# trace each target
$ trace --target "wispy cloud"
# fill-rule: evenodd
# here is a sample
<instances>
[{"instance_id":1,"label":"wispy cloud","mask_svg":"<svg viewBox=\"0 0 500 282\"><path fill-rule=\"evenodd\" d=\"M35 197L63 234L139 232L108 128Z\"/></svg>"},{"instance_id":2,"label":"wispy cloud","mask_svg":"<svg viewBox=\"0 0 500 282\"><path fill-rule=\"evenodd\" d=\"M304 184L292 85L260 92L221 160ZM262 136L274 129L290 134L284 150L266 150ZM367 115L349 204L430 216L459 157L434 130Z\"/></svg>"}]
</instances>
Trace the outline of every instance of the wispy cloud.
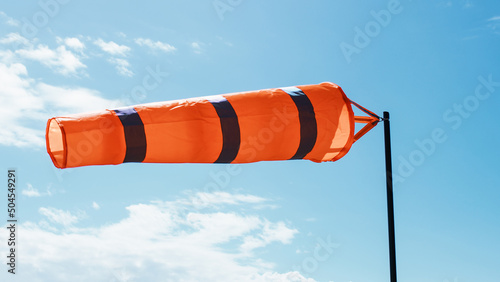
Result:
<instances>
[{"instance_id":1,"label":"wispy cloud","mask_svg":"<svg viewBox=\"0 0 500 282\"><path fill-rule=\"evenodd\" d=\"M37 83L36 88L46 108L66 114L78 112L89 112L104 109L112 103L118 101L109 100L102 97L99 91L81 87L65 87L55 86L44 83Z\"/></svg>"},{"instance_id":2,"label":"wispy cloud","mask_svg":"<svg viewBox=\"0 0 500 282\"><path fill-rule=\"evenodd\" d=\"M2 18L5 22L7 25L15 27L19 26L19 21L18 21L13 18L8 16L5 12L1 11L0 12L0 18Z\"/></svg>"},{"instance_id":3,"label":"wispy cloud","mask_svg":"<svg viewBox=\"0 0 500 282\"><path fill-rule=\"evenodd\" d=\"M92 208L95 210L99 210L100 209L100 205L98 204L94 201L92 204Z\"/></svg>"},{"instance_id":4,"label":"wispy cloud","mask_svg":"<svg viewBox=\"0 0 500 282\"><path fill-rule=\"evenodd\" d=\"M191 200L194 206L198 208L206 207L223 204L232 205L244 204L245 203L256 204L266 202L266 199L252 195L236 194L232 194L225 192L218 191L213 193L199 192L191 198Z\"/></svg>"},{"instance_id":5,"label":"wispy cloud","mask_svg":"<svg viewBox=\"0 0 500 282\"><path fill-rule=\"evenodd\" d=\"M475 6L472 0L453 0L455 1L449 0L445 0L443 1L438 1L437 4L438 7L442 8L459 7L463 8L464 9L469 9L474 7Z\"/></svg>"},{"instance_id":6,"label":"wispy cloud","mask_svg":"<svg viewBox=\"0 0 500 282\"><path fill-rule=\"evenodd\" d=\"M113 57L108 59L109 62L114 65L118 73L119 74L123 76L131 77L135 74L130 70L130 63L126 60L122 58L115 58Z\"/></svg>"},{"instance_id":7,"label":"wispy cloud","mask_svg":"<svg viewBox=\"0 0 500 282\"><path fill-rule=\"evenodd\" d=\"M246 236L240 248L242 252L246 254L251 253L254 249L263 247L273 242L279 242L283 244L290 244L295 234L299 232L297 230L288 228L283 222L273 223L266 221L261 223L263 227L262 229L262 233L255 236Z\"/></svg>"},{"instance_id":8,"label":"wispy cloud","mask_svg":"<svg viewBox=\"0 0 500 282\"><path fill-rule=\"evenodd\" d=\"M27 189L22 190L21 193L26 196L31 197L39 197L41 196L40 192L29 183L27 185Z\"/></svg>"},{"instance_id":9,"label":"wispy cloud","mask_svg":"<svg viewBox=\"0 0 500 282\"><path fill-rule=\"evenodd\" d=\"M55 49L50 49L47 45L40 44L35 47L31 47L17 50L14 52L22 58L28 59L32 60L37 61L51 68L55 71L64 75L68 75L77 74L79 70L86 68L86 65L82 63L78 57L71 51L66 49L66 46L61 45Z\"/></svg>"},{"instance_id":10,"label":"wispy cloud","mask_svg":"<svg viewBox=\"0 0 500 282\"><path fill-rule=\"evenodd\" d=\"M10 33L5 36L6 37L0 38L0 44L12 44L16 43L20 44L27 45L29 44L29 40L22 36L18 33Z\"/></svg>"},{"instance_id":11,"label":"wispy cloud","mask_svg":"<svg viewBox=\"0 0 500 282\"><path fill-rule=\"evenodd\" d=\"M29 183L27 183L27 188L22 190L21 193L23 195L29 197L35 197L50 196L53 194L53 190L51 189L51 185L48 186L46 190L47 191L41 192L31 184Z\"/></svg>"},{"instance_id":12,"label":"wispy cloud","mask_svg":"<svg viewBox=\"0 0 500 282\"><path fill-rule=\"evenodd\" d=\"M24 257L23 264L25 279L36 279L35 274L51 281L107 281L116 280L153 281L160 277L166 281L285 281L312 282L296 271L276 272L274 262L266 261L250 251L242 251L266 247L272 244L287 244L292 240L297 231L281 221L274 222L256 215L250 215L236 208L229 212L216 212L217 208L200 211L189 205L191 199L182 199L175 201L159 202L127 206L129 215L120 221L97 227L77 228L81 217L70 212L53 208L42 208L38 211L48 219L49 223L26 223L21 226L24 231L23 248L19 248L20 256ZM247 238L254 238L254 245L241 248ZM228 202L237 203L242 197L235 195L235 199ZM4 240L7 233L1 233L0 240ZM185 213L181 210L186 208L191 211ZM0 251L4 252L5 246L0 246ZM240 205L253 205L249 203Z\"/></svg>"},{"instance_id":13,"label":"wispy cloud","mask_svg":"<svg viewBox=\"0 0 500 282\"><path fill-rule=\"evenodd\" d=\"M490 18L486 21L488 21L487 28L495 34L498 35L500 35L500 16L495 16Z\"/></svg>"},{"instance_id":14,"label":"wispy cloud","mask_svg":"<svg viewBox=\"0 0 500 282\"><path fill-rule=\"evenodd\" d=\"M150 39L146 38L138 38L134 39L135 43L141 46L146 46L153 50L156 50L168 53L175 51L176 49L175 47L167 43L161 42L162 41L157 41L155 42Z\"/></svg>"},{"instance_id":15,"label":"wispy cloud","mask_svg":"<svg viewBox=\"0 0 500 282\"><path fill-rule=\"evenodd\" d=\"M96 40L95 39L94 44L100 47L102 51L107 53L112 56L106 60L113 65L114 65L119 75L128 77L132 77L134 74L130 67L131 67L129 61L124 58L128 56L130 52L131 48L125 45L120 45L112 41L106 42L100 38Z\"/></svg>"},{"instance_id":16,"label":"wispy cloud","mask_svg":"<svg viewBox=\"0 0 500 282\"><path fill-rule=\"evenodd\" d=\"M101 48L101 50L111 55L118 56L127 56L131 49L131 48L125 45L120 45L112 41L106 42L100 38L96 40L95 39L94 44Z\"/></svg>"},{"instance_id":17,"label":"wispy cloud","mask_svg":"<svg viewBox=\"0 0 500 282\"><path fill-rule=\"evenodd\" d=\"M73 215L71 212L57 209L55 208L50 207L46 208L42 206L39 210L39 213L45 216L50 222L54 223L59 224L65 227L69 227L78 222L81 218L85 217L85 213L81 213L78 215Z\"/></svg>"},{"instance_id":18,"label":"wispy cloud","mask_svg":"<svg viewBox=\"0 0 500 282\"><path fill-rule=\"evenodd\" d=\"M500 35L500 16L496 15L498 16L493 16L484 20L481 26L474 28L473 28L466 30L466 34L463 36L462 40L471 40L480 38L485 35L490 36L493 34L495 36Z\"/></svg>"},{"instance_id":19,"label":"wispy cloud","mask_svg":"<svg viewBox=\"0 0 500 282\"><path fill-rule=\"evenodd\" d=\"M199 42L192 42L191 45L191 47L194 53L199 54L201 54L203 51L202 47L203 43Z\"/></svg>"},{"instance_id":20,"label":"wispy cloud","mask_svg":"<svg viewBox=\"0 0 500 282\"><path fill-rule=\"evenodd\" d=\"M117 32L116 35L122 38L127 38L127 35L123 32Z\"/></svg>"}]
</instances>

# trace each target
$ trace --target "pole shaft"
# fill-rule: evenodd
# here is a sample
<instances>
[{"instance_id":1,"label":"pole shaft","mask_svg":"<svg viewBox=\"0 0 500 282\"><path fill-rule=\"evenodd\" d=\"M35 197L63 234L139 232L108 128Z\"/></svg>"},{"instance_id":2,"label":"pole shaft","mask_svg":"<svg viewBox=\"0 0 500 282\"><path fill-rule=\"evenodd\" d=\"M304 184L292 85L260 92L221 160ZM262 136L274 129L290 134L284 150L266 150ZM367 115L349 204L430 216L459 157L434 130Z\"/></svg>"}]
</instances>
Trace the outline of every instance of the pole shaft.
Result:
<instances>
[{"instance_id":1,"label":"pole shaft","mask_svg":"<svg viewBox=\"0 0 500 282\"><path fill-rule=\"evenodd\" d=\"M391 146L390 135L390 131L389 112L383 112L384 124L385 153L386 172L387 194L388 227L389 243L390 274L391 282L397 282L396 261L395 231L394 216L393 186L392 171Z\"/></svg>"}]
</instances>

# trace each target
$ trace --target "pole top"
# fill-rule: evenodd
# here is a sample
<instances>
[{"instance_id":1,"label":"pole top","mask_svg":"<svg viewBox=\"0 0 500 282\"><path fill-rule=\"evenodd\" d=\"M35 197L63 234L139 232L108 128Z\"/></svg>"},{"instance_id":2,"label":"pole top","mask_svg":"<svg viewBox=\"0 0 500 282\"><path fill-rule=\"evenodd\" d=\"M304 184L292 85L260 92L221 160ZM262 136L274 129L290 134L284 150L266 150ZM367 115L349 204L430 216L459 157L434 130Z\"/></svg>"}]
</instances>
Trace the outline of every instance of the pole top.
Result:
<instances>
[{"instance_id":1,"label":"pole top","mask_svg":"<svg viewBox=\"0 0 500 282\"><path fill-rule=\"evenodd\" d=\"M389 120L389 112L385 111L383 113L383 120Z\"/></svg>"}]
</instances>

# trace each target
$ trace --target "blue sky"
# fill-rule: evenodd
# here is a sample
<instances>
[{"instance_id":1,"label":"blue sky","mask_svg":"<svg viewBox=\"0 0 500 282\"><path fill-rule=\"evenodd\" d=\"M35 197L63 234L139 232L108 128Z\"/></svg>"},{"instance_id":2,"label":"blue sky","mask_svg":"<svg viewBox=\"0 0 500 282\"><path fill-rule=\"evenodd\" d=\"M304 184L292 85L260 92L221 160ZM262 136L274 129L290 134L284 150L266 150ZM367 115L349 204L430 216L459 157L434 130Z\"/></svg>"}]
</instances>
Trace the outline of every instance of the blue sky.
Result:
<instances>
[{"instance_id":1,"label":"blue sky","mask_svg":"<svg viewBox=\"0 0 500 282\"><path fill-rule=\"evenodd\" d=\"M7 229L0 230L1 280L6 281L326 281L344 282L389 281L383 133L381 124L362 138L344 158L334 163L317 164L307 161L266 162L242 165L172 164L129 164L56 170L45 150L44 131L48 117L151 102L329 81L339 84L351 99L381 115L383 111L390 111L395 179L395 202L398 273L400 281L498 281L500 277L500 217L499 134L495 121L500 103L500 4L496 1L455 0L447 1L258 1L236 0L141 1L132 4L115 1L44 0L3 3L0 7L0 164L5 174L10 167L17 170L18 263L16 276L6 273ZM2 216L6 221L6 192L1 192ZM144 79L155 82L145 89Z\"/></svg>"}]
</instances>

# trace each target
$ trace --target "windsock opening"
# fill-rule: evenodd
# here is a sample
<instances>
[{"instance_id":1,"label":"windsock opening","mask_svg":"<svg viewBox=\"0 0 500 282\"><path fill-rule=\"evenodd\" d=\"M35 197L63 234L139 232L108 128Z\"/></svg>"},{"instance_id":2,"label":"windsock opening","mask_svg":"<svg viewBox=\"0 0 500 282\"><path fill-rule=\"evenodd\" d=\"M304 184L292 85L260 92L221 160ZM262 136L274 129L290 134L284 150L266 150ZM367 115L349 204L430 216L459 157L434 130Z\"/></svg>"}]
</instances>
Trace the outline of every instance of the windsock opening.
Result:
<instances>
[{"instance_id":1,"label":"windsock opening","mask_svg":"<svg viewBox=\"0 0 500 282\"><path fill-rule=\"evenodd\" d=\"M55 118L51 118L48 122L46 133L47 150L52 160L56 167L61 168L65 168L66 156L66 149L64 137L64 131Z\"/></svg>"}]
</instances>

